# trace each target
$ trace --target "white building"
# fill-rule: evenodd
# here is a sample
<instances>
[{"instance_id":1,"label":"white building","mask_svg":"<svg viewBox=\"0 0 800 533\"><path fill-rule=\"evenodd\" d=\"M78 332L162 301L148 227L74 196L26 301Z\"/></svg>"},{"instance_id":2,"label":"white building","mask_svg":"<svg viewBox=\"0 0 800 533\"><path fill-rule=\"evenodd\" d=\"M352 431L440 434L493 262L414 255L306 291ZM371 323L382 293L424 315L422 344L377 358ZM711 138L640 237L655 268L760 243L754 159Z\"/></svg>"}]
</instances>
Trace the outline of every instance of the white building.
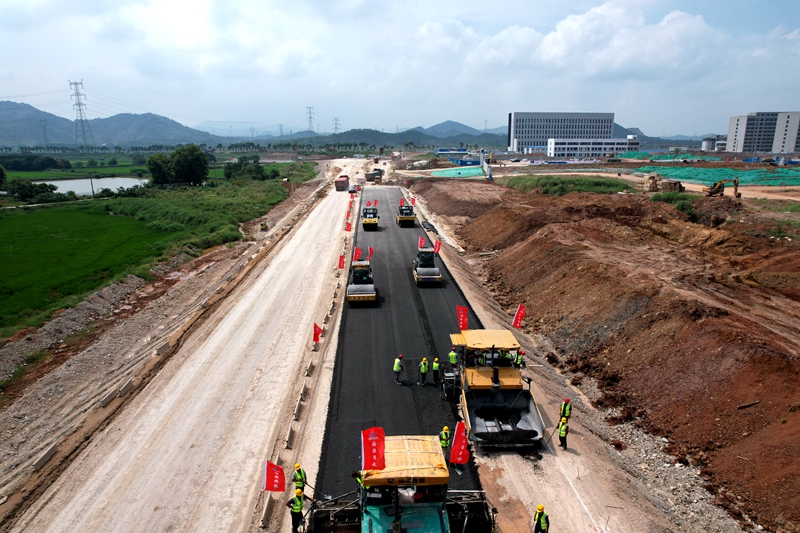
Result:
<instances>
[{"instance_id":1,"label":"white building","mask_svg":"<svg viewBox=\"0 0 800 533\"><path fill-rule=\"evenodd\" d=\"M640 142L637 136L633 135L629 135L626 139L584 139L552 138L547 140L547 149L546 153L548 157L592 158L601 157L607 157L622 152L638 151L640 147Z\"/></svg>"},{"instance_id":2,"label":"white building","mask_svg":"<svg viewBox=\"0 0 800 533\"><path fill-rule=\"evenodd\" d=\"M727 137L722 135L714 135L702 139L701 148L702 151L710 152L717 151L725 151Z\"/></svg>"},{"instance_id":3,"label":"white building","mask_svg":"<svg viewBox=\"0 0 800 533\"><path fill-rule=\"evenodd\" d=\"M730 118L727 139L727 151L742 153L795 153L800 152L800 111L794 112L756 112Z\"/></svg>"},{"instance_id":4,"label":"white building","mask_svg":"<svg viewBox=\"0 0 800 533\"><path fill-rule=\"evenodd\" d=\"M614 113L553 113L511 112L508 118L508 129L507 140L508 150L514 152L532 153L537 152L545 153L547 149L548 139L611 139L613 135Z\"/></svg>"}]
</instances>

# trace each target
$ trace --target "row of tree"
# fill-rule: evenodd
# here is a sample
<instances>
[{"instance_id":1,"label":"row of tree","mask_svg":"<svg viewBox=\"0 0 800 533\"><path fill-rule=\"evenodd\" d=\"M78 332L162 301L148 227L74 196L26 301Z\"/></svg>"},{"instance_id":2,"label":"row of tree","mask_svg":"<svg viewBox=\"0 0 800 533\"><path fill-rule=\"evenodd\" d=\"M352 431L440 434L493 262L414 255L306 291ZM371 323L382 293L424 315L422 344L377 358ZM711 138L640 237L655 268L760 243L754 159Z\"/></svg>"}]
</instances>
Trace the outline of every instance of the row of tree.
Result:
<instances>
[{"instance_id":1,"label":"row of tree","mask_svg":"<svg viewBox=\"0 0 800 533\"><path fill-rule=\"evenodd\" d=\"M151 156L146 160L146 165L151 175L151 182L155 185L182 184L200 185L208 178L209 159L206 153L197 145L188 145L177 148L168 155L164 153L158 153Z\"/></svg>"}]
</instances>

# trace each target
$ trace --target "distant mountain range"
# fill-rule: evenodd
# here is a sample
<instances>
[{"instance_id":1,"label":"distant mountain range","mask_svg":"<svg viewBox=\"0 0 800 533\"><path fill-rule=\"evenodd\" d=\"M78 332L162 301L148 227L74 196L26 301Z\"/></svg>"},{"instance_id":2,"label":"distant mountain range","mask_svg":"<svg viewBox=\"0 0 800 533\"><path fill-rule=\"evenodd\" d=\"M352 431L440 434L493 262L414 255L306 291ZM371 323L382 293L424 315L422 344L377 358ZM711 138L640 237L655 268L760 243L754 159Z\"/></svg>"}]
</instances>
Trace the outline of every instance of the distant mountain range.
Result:
<instances>
[{"instance_id":1,"label":"distant mountain range","mask_svg":"<svg viewBox=\"0 0 800 533\"><path fill-rule=\"evenodd\" d=\"M303 131L281 136L270 135L227 137L188 127L163 116L152 114L126 114L86 121L87 144L98 146L144 147L156 145L201 144L213 146L244 142L252 142L264 145L288 141L315 146L334 143L400 147L412 143L418 147L455 147L467 145L495 149L505 149L507 141L506 126L483 131L449 120L427 128L417 127L396 133L386 133L370 129L356 129L334 134L322 135L312 131ZM39 110L27 104L0 100L0 148L39 147L49 146L72 147L76 144L83 145L83 132L74 121ZM675 140L690 144L700 144L696 137L678 136L668 139L647 136L637 128L626 128L614 123L613 135L617 138L629 135L638 135L643 145L666 145Z\"/></svg>"}]
</instances>

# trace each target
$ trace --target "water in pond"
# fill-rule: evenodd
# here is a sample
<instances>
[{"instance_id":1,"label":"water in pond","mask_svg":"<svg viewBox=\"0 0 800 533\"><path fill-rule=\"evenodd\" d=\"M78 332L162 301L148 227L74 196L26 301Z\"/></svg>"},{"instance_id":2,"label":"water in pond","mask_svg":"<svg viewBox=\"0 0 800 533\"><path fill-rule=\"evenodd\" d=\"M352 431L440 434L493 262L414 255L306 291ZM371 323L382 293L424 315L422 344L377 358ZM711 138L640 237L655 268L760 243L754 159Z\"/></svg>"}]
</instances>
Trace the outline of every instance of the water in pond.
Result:
<instances>
[{"instance_id":1,"label":"water in pond","mask_svg":"<svg viewBox=\"0 0 800 533\"><path fill-rule=\"evenodd\" d=\"M34 183L48 183L58 186L56 192L65 193L69 191L73 191L79 196L87 196L92 194L92 185L95 193L99 192L104 187L116 192L119 187L129 188L135 185L143 185L148 181L147 179L126 177L110 177L108 178L79 179L48 181L38 181Z\"/></svg>"}]
</instances>

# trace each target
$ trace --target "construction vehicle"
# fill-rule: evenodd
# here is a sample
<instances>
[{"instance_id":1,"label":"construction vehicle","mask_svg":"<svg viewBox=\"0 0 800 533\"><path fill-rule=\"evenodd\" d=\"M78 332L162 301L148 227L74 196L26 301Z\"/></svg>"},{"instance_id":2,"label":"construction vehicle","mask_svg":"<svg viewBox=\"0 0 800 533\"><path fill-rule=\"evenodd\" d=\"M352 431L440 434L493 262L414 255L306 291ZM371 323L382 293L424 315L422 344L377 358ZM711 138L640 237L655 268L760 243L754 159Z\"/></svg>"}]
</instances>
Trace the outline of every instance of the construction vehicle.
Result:
<instances>
[{"instance_id":1,"label":"construction vehicle","mask_svg":"<svg viewBox=\"0 0 800 533\"><path fill-rule=\"evenodd\" d=\"M435 252L433 248L427 247L419 247L417 256L412 263L412 274L415 282L418 286L421 284L440 284L442 280L442 276L439 269L435 264Z\"/></svg>"},{"instance_id":2,"label":"construction vehicle","mask_svg":"<svg viewBox=\"0 0 800 533\"><path fill-rule=\"evenodd\" d=\"M450 335L452 344L457 350L459 362L455 372L445 374L444 390L448 397L460 403L469 438L477 446L488 449L532 447L538 445L544 437L544 423L537 404L530 389L531 379L522 376L520 346L512 333L506 330L463 330L459 333Z\"/></svg>"},{"instance_id":3,"label":"construction vehicle","mask_svg":"<svg viewBox=\"0 0 800 533\"><path fill-rule=\"evenodd\" d=\"M412 163L407 164L406 169L407 170L415 170L424 169L428 166L429 162L428 160L419 160L421 161L416 161Z\"/></svg>"},{"instance_id":4,"label":"construction vehicle","mask_svg":"<svg viewBox=\"0 0 800 533\"><path fill-rule=\"evenodd\" d=\"M710 187L703 187L702 190L709 197L718 196L722 197L723 195L724 197L725 183L733 183L734 187L734 198L741 198L741 193L738 192L739 178L737 177L732 180L728 179L717 181Z\"/></svg>"},{"instance_id":5,"label":"construction vehicle","mask_svg":"<svg viewBox=\"0 0 800 533\"><path fill-rule=\"evenodd\" d=\"M371 265L369 260L352 261L350 269L346 293L346 300L350 303L356 302L363 303L374 303L377 298L377 292L374 284Z\"/></svg>"},{"instance_id":6,"label":"construction vehicle","mask_svg":"<svg viewBox=\"0 0 800 533\"><path fill-rule=\"evenodd\" d=\"M361 220L362 226L365 231L370 230L377 230L379 217L377 207L365 207L362 211L362 218Z\"/></svg>"},{"instance_id":7,"label":"construction vehicle","mask_svg":"<svg viewBox=\"0 0 800 533\"><path fill-rule=\"evenodd\" d=\"M335 190L340 191L347 191L349 186L349 176L345 175L341 175L335 179Z\"/></svg>"},{"instance_id":8,"label":"construction vehicle","mask_svg":"<svg viewBox=\"0 0 800 533\"><path fill-rule=\"evenodd\" d=\"M405 226L414 227L416 219L413 207L409 205L403 205L399 207L396 216L396 222L398 226L403 227Z\"/></svg>"},{"instance_id":9,"label":"construction vehicle","mask_svg":"<svg viewBox=\"0 0 800 533\"><path fill-rule=\"evenodd\" d=\"M322 499L313 504L310 511L308 533L341 533L348 532L375 533L379 532L470 533L490 533L495 530L496 509L490 506L483 491L457 491L448 489L450 477L446 460L437 436L426 435L422 436L385 436L385 468L381 470L365 470L361 473L363 486L349 493L333 498Z\"/></svg>"}]
</instances>

